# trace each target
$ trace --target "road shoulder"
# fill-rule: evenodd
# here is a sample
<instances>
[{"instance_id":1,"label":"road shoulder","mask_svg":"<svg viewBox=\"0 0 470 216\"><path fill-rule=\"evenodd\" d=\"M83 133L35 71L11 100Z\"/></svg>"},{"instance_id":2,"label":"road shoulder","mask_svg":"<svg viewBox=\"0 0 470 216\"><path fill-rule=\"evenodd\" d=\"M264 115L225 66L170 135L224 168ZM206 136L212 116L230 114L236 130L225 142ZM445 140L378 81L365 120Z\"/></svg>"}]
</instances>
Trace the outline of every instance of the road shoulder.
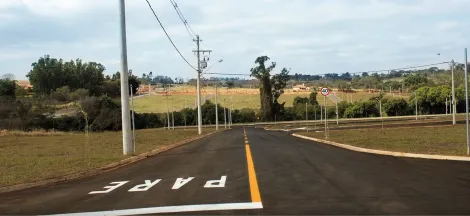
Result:
<instances>
[{"instance_id":1,"label":"road shoulder","mask_svg":"<svg viewBox=\"0 0 470 216\"><path fill-rule=\"evenodd\" d=\"M402 152L396 152L380 150L370 149L339 143L325 140L306 136L300 135L293 132L292 136L321 143L331 145L342 148L358 152L361 152L373 154L384 155L398 157L403 157L414 158L427 159L442 160L465 161L470 161L470 157L458 156L435 155L423 154L410 153Z\"/></svg>"},{"instance_id":2,"label":"road shoulder","mask_svg":"<svg viewBox=\"0 0 470 216\"><path fill-rule=\"evenodd\" d=\"M141 160L178 147L192 142L214 134L220 132L225 131L223 130L217 131L202 135L196 137L181 141L144 153L124 159L120 161L109 164L102 167L90 169L90 170L80 172L52 178L26 183L8 186L4 187L0 187L0 194L3 193L23 190L37 187L46 186L52 185L68 181L73 180L89 177L110 171L133 163L137 162Z\"/></svg>"}]
</instances>

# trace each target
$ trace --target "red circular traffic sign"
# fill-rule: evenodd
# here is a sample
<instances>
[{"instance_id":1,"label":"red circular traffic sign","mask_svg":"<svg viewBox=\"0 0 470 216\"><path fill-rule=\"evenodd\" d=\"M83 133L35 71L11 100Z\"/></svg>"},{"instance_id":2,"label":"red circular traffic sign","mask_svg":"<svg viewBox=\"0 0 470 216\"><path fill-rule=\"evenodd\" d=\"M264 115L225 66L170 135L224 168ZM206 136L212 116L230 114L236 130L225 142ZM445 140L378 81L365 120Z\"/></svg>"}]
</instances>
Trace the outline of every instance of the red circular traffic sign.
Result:
<instances>
[{"instance_id":1,"label":"red circular traffic sign","mask_svg":"<svg viewBox=\"0 0 470 216\"><path fill-rule=\"evenodd\" d=\"M321 90L321 94L324 96L326 96L330 93L328 88L327 87L323 87Z\"/></svg>"}]
</instances>

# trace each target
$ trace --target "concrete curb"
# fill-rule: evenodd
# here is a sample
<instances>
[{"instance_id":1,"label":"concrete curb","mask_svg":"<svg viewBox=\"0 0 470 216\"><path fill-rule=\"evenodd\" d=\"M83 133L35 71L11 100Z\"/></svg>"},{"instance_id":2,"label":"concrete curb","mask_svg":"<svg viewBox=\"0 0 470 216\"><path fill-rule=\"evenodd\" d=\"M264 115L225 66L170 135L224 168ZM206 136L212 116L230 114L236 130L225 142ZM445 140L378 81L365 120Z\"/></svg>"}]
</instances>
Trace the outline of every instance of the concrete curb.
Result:
<instances>
[{"instance_id":1,"label":"concrete curb","mask_svg":"<svg viewBox=\"0 0 470 216\"><path fill-rule=\"evenodd\" d=\"M3 193L17 191L36 187L52 185L63 182L92 176L103 173L125 166L155 155L175 148L217 133L226 131L222 129L223 130L213 132L185 140L156 149L149 152L144 153L124 159L120 161L109 164L105 166L84 171L63 176L50 178L48 179L33 182L3 187L0 187L0 194Z\"/></svg>"},{"instance_id":2,"label":"concrete curb","mask_svg":"<svg viewBox=\"0 0 470 216\"><path fill-rule=\"evenodd\" d=\"M373 154L384 155L398 157L404 157L413 158L428 159L441 160L464 161L470 161L470 157L458 156L431 155L427 154L406 153L404 152L394 152L390 151L378 150L364 148L348 145L334 142L315 138L299 135L294 133L291 135L302 139L310 140L322 143L327 144L346 149L358 152L361 152Z\"/></svg>"}]
</instances>

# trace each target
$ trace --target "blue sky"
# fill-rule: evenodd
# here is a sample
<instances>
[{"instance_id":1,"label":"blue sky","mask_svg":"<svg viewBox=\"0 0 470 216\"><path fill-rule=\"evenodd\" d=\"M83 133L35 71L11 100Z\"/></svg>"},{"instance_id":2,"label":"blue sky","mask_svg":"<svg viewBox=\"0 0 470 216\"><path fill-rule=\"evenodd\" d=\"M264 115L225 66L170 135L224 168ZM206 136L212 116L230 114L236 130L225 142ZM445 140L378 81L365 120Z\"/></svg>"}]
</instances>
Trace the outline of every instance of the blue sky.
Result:
<instances>
[{"instance_id":1,"label":"blue sky","mask_svg":"<svg viewBox=\"0 0 470 216\"><path fill-rule=\"evenodd\" d=\"M396 68L447 61L454 58L457 62L463 62L463 49L470 46L470 15L468 11L469 0L197 0L177 0L178 5L195 32L200 35L204 43L203 48L213 50L210 64L222 58L224 62L214 65L210 72L227 73L248 73L258 55L267 55L278 64L277 72L284 67L291 68L292 73L314 74L335 73ZM108 75L119 70L120 46L118 0L0 0L0 74L12 73L19 79L25 79L32 63L45 54L66 60L79 58L104 64ZM196 74L179 56L167 39L147 6L145 0L127 0L127 27L129 68L139 75L151 71L155 74L174 77L193 78ZM149 0L177 46L191 64L196 65L196 59L192 51L196 47L168 0Z\"/></svg>"}]
</instances>

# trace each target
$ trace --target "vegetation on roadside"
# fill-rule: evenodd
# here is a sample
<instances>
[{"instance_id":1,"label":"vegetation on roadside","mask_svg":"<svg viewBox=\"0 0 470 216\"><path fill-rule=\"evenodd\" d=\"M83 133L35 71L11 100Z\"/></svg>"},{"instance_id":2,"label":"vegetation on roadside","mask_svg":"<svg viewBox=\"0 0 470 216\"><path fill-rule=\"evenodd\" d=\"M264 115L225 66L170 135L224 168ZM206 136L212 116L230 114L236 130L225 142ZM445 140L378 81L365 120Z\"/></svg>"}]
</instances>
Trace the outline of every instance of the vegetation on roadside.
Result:
<instances>
[{"instance_id":1,"label":"vegetation on roadside","mask_svg":"<svg viewBox=\"0 0 470 216\"><path fill-rule=\"evenodd\" d=\"M65 175L103 166L127 158L122 153L122 137L120 132L110 132L90 133L88 138L82 133L68 133L37 131L31 133L19 132L0 131L0 177L0 187L22 183L31 182ZM173 130L151 129L144 130L136 130L136 150L137 154L144 153L167 145L198 136L196 129L179 129ZM205 128L203 133L208 133L214 130L213 128Z\"/></svg>"},{"instance_id":2,"label":"vegetation on roadside","mask_svg":"<svg viewBox=\"0 0 470 216\"><path fill-rule=\"evenodd\" d=\"M366 148L391 151L426 154L453 155L466 155L466 148L465 125L421 127L384 128L386 129L362 129L352 130L330 131L328 140L340 143L352 145ZM324 133L312 132L301 132L298 134L323 139L325 139Z\"/></svg>"}]
</instances>

